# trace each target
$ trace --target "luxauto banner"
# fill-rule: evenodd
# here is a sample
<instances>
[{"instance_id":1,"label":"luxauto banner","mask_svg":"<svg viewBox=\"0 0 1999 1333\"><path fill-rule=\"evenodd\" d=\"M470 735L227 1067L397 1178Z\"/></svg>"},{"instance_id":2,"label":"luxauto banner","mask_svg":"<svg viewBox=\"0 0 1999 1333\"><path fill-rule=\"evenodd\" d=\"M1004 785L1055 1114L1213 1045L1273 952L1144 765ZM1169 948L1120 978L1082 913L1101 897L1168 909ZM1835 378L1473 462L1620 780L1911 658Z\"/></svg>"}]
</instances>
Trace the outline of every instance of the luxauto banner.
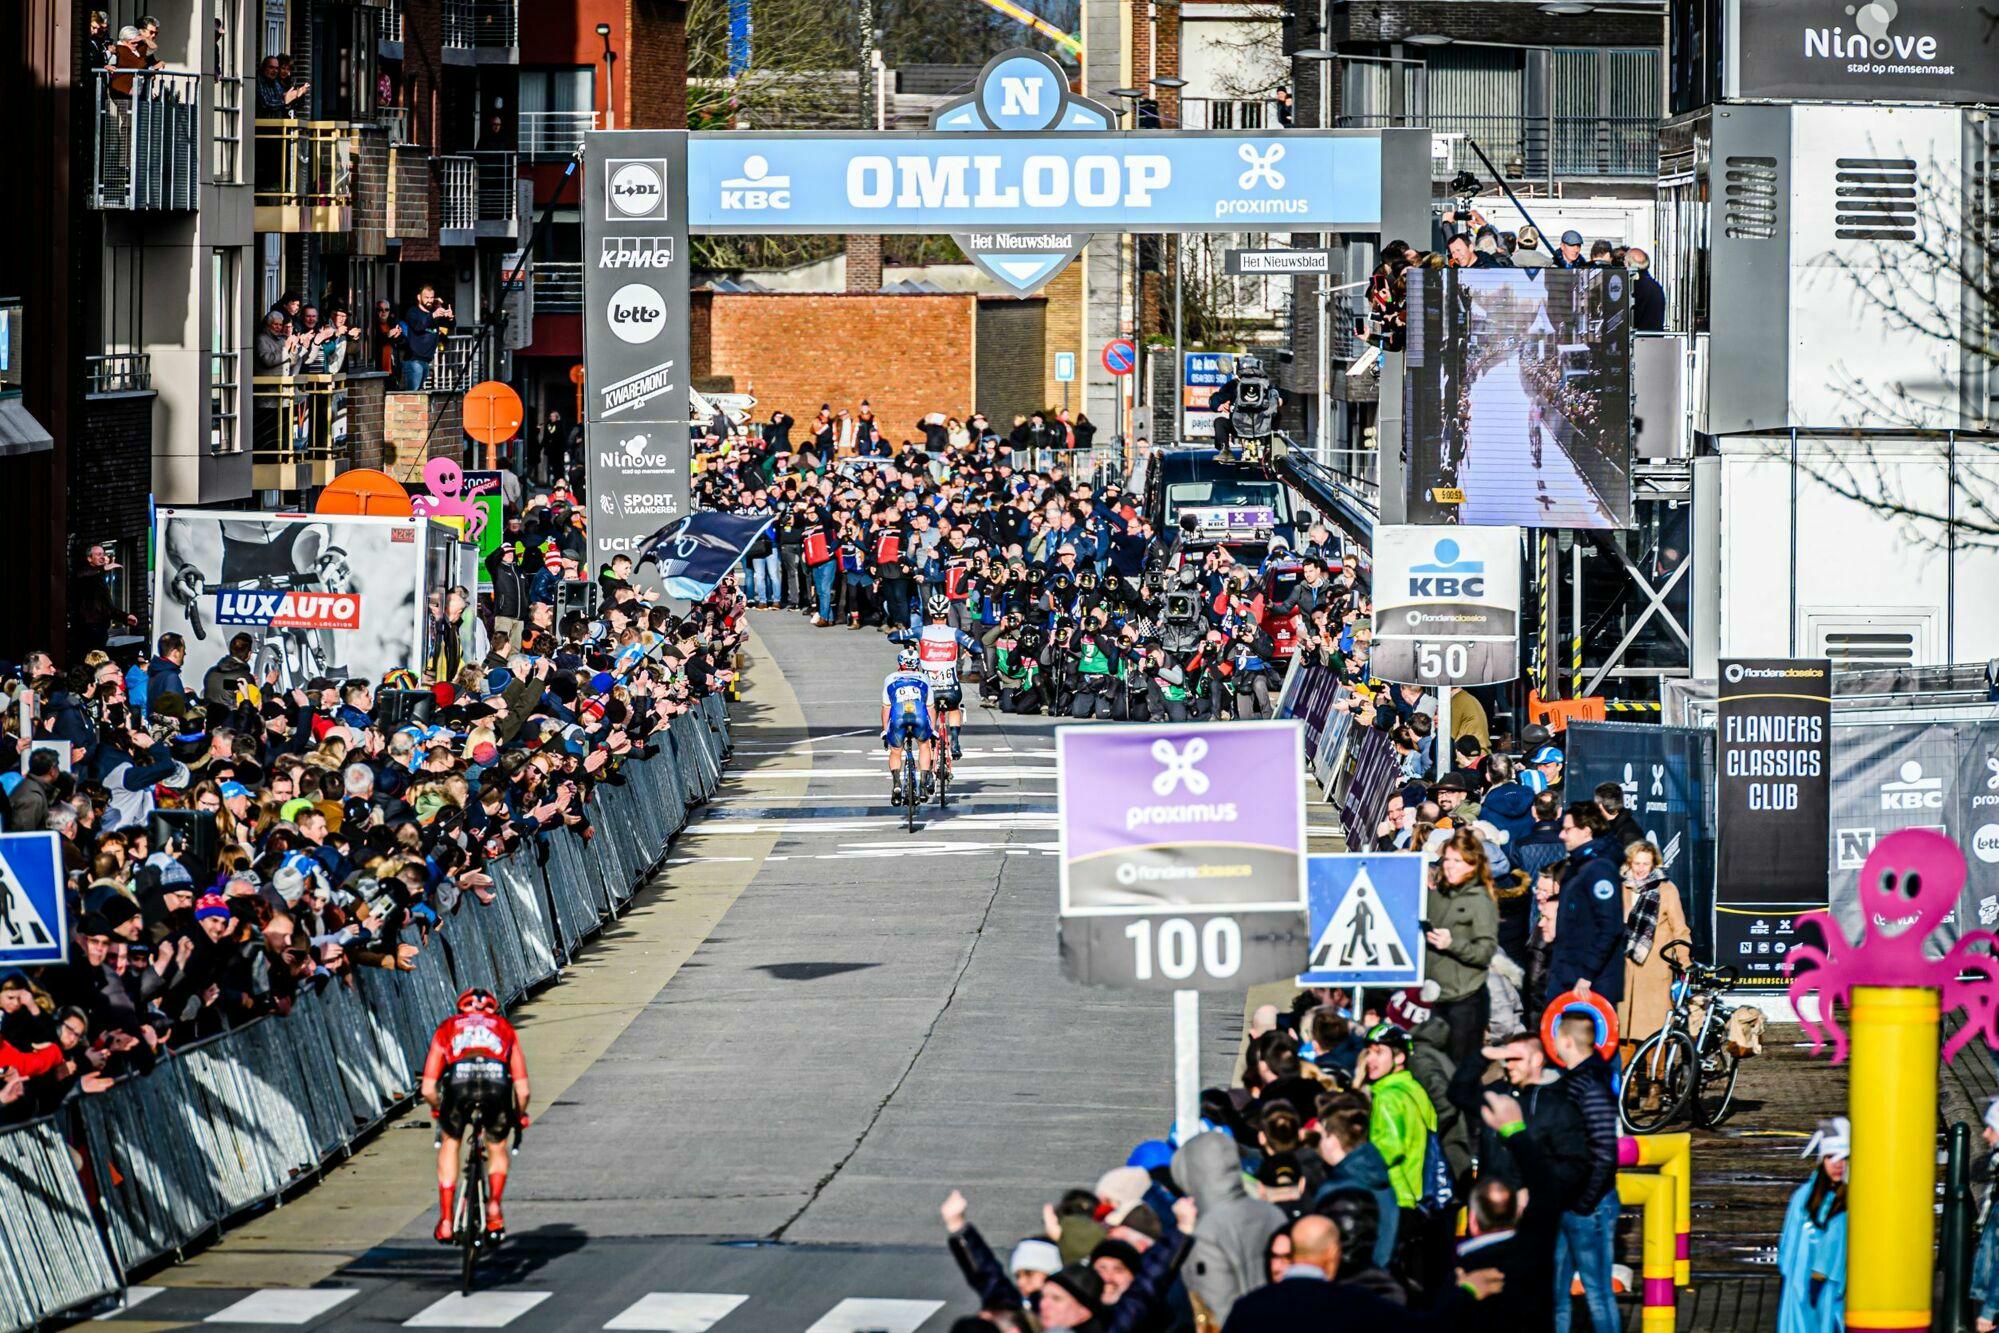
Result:
<instances>
[{"instance_id":1,"label":"luxauto banner","mask_svg":"<svg viewBox=\"0 0 1999 1333\"><path fill-rule=\"evenodd\" d=\"M584 237L585 443L592 574L618 552L636 556L642 539L688 512L690 334L686 196L687 136L684 131L646 130L589 133L586 137L583 195Z\"/></svg>"},{"instance_id":2,"label":"luxauto banner","mask_svg":"<svg viewBox=\"0 0 1999 1333\"><path fill-rule=\"evenodd\" d=\"M249 662L260 685L272 668L287 690L315 677L376 679L396 667L421 668L427 529L448 541L452 534L422 519L239 512L163 508L156 511L154 536L153 637L170 632L182 635L189 655L180 672L191 694L198 697L204 675L228 653L229 639L242 632L253 640Z\"/></svg>"},{"instance_id":3,"label":"luxauto banner","mask_svg":"<svg viewBox=\"0 0 1999 1333\"><path fill-rule=\"evenodd\" d=\"M1664 874L1679 888L1700 956L1707 956L1712 934L1710 927L1715 846L1712 813L1713 734L1704 729L1640 724L1572 722L1566 733L1565 787L1581 799L1605 782L1615 782L1623 792L1625 805L1659 852Z\"/></svg>"}]
</instances>

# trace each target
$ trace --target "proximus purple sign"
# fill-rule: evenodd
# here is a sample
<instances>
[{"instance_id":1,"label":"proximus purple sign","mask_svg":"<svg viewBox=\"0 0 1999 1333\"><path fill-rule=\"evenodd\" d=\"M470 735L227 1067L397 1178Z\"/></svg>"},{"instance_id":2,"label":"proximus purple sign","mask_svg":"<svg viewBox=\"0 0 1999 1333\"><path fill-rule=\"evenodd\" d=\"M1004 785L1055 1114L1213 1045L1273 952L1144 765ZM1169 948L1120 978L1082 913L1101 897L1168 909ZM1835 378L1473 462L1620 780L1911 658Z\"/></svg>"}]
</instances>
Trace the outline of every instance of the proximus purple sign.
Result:
<instances>
[{"instance_id":1,"label":"proximus purple sign","mask_svg":"<svg viewBox=\"0 0 1999 1333\"><path fill-rule=\"evenodd\" d=\"M1064 958L1071 976L1097 984L1232 989L1295 973L1303 951L1306 849L1302 726L1283 721L1158 726L1066 727L1057 730Z\"/></svg>"}]
</instances>

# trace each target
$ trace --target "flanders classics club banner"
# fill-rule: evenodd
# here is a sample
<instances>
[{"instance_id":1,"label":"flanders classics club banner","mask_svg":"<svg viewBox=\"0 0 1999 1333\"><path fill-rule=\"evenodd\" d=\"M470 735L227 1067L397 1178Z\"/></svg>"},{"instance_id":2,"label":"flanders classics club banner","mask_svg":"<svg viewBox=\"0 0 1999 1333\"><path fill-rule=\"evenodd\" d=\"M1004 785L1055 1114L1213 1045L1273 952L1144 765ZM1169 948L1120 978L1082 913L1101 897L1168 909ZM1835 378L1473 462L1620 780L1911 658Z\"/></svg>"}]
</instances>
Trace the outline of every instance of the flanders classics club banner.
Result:
<instances>
[{"instance_id":1,"label":"flanders classics club banner","mask_svg":"<svg viewBox=\"0 0 1999 1333\"><path fill-rule=\"evenodd\" d=\"M1774 988L1785 984L1781 964L1794 939L1792 919L1801 912L1824 909L1828 900L1827 852L1830 838L1831 665L1826 659L1724 659L1720 664L1717 723L1717 856L1715 962L1735 965L1746 988Z\"/></svg>"}]
</instances>

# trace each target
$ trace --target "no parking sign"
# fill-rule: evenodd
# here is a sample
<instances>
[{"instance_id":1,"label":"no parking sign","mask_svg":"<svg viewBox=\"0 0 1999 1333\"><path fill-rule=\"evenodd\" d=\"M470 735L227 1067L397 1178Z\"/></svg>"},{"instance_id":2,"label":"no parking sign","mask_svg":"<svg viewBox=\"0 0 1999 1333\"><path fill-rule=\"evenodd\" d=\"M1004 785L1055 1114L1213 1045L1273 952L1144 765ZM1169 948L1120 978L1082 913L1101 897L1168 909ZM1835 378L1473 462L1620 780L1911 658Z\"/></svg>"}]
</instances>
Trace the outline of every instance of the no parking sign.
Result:
<instances>
[{"instance_id":1,"label":"no parking sign","mask_svg":"<svg viewBox=\"0 0 1999 1333\"><path fill-rule=\"evenodd\" d=\"M1131 339L1119 337L1112 340L1105 345L1100 358L1105 370L1114 376L1124 376L1134 372L1136 360L1136 348Z\"/></svg>"}]
</instances>

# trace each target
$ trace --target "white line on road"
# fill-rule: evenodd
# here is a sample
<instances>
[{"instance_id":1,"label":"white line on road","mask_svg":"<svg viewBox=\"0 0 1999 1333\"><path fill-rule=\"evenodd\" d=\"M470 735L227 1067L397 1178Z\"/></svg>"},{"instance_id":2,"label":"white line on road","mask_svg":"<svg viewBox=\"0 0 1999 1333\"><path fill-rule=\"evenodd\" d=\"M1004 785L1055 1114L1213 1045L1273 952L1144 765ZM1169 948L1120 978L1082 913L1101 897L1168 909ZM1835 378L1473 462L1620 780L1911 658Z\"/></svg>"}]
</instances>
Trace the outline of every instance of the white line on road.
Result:
<instances>
[{"instance_id":1,"label":"white line on road","mask_svg":"<svg viewBox=\"0 0 1999 1333\"><path fill-rule=\"evenodd\" d=\"M944 1306L941 1301L870 1298L846 1298L809 1327L805 1333L912 1333Z\"/></svg>"},{"instance_id":2,"label":"white line on road","mask_svg":"<svg viewBox=\"0 0 1999 1333\"><path fill-rule=\"evenodd\" d=\"M551 1293L519 1291L478 1291L469 1296L454 1291L404 1323L403 1327L502 1328L548 1299Z\"/></svg>"},{"instance_id":3,"label":"white line on road","mask_svg":"<svg viewBox=\"0 0 1999 1333\"><path fill-rule=\"evenodd\" d=\"M315 1288L295 1289L271 1288L254 1292L206 1318L203 1322L211 1324L259 1324L306 1325L358 1294L356 1289Z\"/></svg>"},{"instance_id":4,"label":"white line on road","mask_svg":"<svg viewBox=\"0 0 1999 1333\"><path fill-rule=\"evenodd\" d=\"M93 1321L100 1322L115 1319L165 1291L164 1287L140 1285L126 1287L123 1304L115 1308L93 1317Z\"/></svg>"},{"instance_id":5,"label":"white line on road","mask_svg":"<svg viewBox=\"0 0 1999 1333\"><path fill-rule=\"evenodd\" d=\"M655 1292L647 1295L625 1311L604 1325L605 1330L646 1330L652 1333L704 1333L748 1299L746 1295L684 1292Z\"/></svg>"}]
</instances>

